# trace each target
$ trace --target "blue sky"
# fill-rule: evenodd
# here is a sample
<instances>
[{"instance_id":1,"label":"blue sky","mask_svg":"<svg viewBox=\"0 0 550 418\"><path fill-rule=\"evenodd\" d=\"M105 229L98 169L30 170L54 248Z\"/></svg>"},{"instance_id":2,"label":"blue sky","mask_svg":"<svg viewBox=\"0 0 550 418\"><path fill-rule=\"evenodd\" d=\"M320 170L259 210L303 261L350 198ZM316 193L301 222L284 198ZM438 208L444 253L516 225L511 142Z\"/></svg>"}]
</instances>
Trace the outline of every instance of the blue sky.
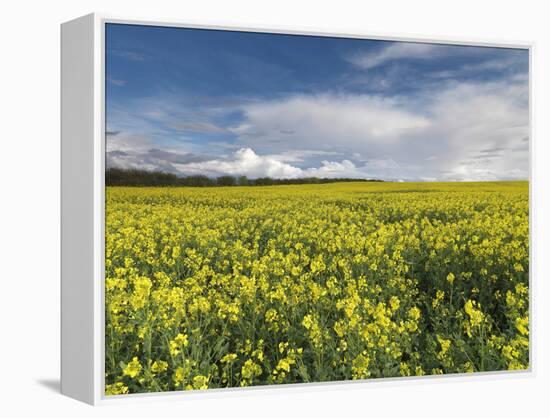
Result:
<instances>
[{"instance_id":1,"label":"blue sky","mask_svg":"<svg viewBox=\"0 0 550 418\"><path fill-rule=\"evenodd\" d=\"M159 170L185 175L202 174L215 177L222 174L292 178L308 176L374 178L409 181L526 179L528 175L528 54L526 50L238 32L108 24L106 31L107 166Z\"/></svg>"}]
</instances>

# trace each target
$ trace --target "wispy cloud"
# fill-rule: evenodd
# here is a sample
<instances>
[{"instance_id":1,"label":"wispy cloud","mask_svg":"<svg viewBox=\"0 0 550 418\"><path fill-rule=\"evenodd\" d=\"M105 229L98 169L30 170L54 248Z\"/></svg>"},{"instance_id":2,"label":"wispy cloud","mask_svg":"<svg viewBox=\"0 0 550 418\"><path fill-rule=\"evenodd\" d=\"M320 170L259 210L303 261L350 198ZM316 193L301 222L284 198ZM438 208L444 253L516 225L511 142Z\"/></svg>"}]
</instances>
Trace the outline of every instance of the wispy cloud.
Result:
<instances>
[{"instance_id":1,"label":"wispy cloud","mask_svg":"<svg viewBox=\"0 0 550 418\"><path fill-rule=\"evenodd\" d=\"M388 46L376 51L362 51L347 57L350 62L359 68L367 70L380 66L388 62L403 59L427 59L439 55L445 51L445 46L423 43L416 43L401 42L397 43L393 43Z\"/></svg>"},{"instance_id":2,"label":"wispy cloud","mask_svg":"<svg viewBox=\"0 0 550 418\"><path fill-rule=\"evenodd\" d=\"M202 173L207 175L240 174L252 176L269 175L275 177L324 176L373 177L387 179L421 180L426 178L447 179L489 179L490 173L497 178L508 178L513 174L526 179L528 171L527 145L528 123L527 83L521 79L511 78L498 82L478 82L448 83L444 88L413 96L324 93L320 94L293 94L273 100L239 102L225 111L241 114L239 122L220 124L208 120L206 111L188 113L187 107L175 106L173 101L147 100L148 105L131 109L131 120L126 124L147 135L139 135L132 131L110 137L108 151L125 151L127 155L111 154L109 162L127 167L142 164L153 169L167 170L181 175ZM191 135L190 140L162 146L152 138L164 130L170 139L178 132ZM220 139L210 142L192 140L195 135L209 135ZM111 132L123 129L117 125Z\"/></svg>"},{"instance_id":3,"label":"wispy cloud","mask_svg":"<svg viewBox=\"0 0 550 418\"><path fill-rule=\"evenodd\" d=\"M127 59L133 61L144 61L146 57L145 54L138 52L126 50L116 49L111 49L107 52L111 54L111 55Z\"/></svg>"},{"instance_id":4,"label":"wispy cloud","mask_svg":"<svg viewBox=\"0 0 550 418\"><path fill-rule=\"evenodd\" d=\"M129 169L142 169L154 171L162 171L177 174L183 174L176 168L179 165L213 160L215 157L207 155L199 155L189 152L155 148L150 138L134 135L122 134L117 138L107 135L106 165L108 168L115 167Z\"/></svg>"},{"instance_id":5,"label":"wispy cloud","mask_svg":"<svg viewBox=\"0 0 550 418\"><path fill-rule=\"evenodd\" d=\"M199 121L192 121L188 122L176 122L171 125L174 129L186 132L191 132L211 134L227 134L229 131L226 129L209 122Z\"/></svg>"},{"instance_id":6,"label":"wispy cloud","mask_svg":"<svg viewBox=\"0 0 550 418\"><path fill-rule=\"evenodd\" d=\"M289 150L303 148L330 151L342 151L345 155L364 154L368 159L383 160L391 158L401 166L403 179L418 179L422 177L439 178L451 167L461 167L453 175L471 179L477 176L487 177L487 172L478 170L476 165L491 163L496 176L509 177L509 173L519 173L526 178L528 159L512 149L518 147L528 132L528 115L525 97L527 86L524 82L506 81L491 83L450 83L444 89L412 97L384 97L364 95L343 95L333 94L298 96L246 106L244 112L245 120L231 130L237 134L242 145L269 153L282 148ZM280 135L281 126L295 133L291 135ZM466 159L471 161L469 171L460 164Z\"/></svg>"},{"instance_id":7,"label":"wispy cloud","mask_svg":"<svg viewBox=\"0 0 550 418\"><path fill-rule=\"evenodd\" d=\"M505 55L487 59L480 59L475 62L458 65L457 68L433 71L427 74L430 78L439 79L453 79L484 75L486 76L489 73L500 73L507 77L511 75L515 78L523 78L528 70L528 63L523 54L519 50L509 52Z\"/></svg>"},{"instance_id":8,"label":"wispy cloud","mask_svg":"<svg viewBox=\"0 0 550 418\"><path fill-rule=\"evenodd\" d=\"M107 77L107 82L112 84L116 86L122 86L126 85L127 81L125 80L112 78L111 76Z\"/></svg>"},{"instance_id":9,"label":"wispy cloud","mask_svg":"<svg viewBox=\"0 0 550 418\"><path fill-rule=\"evenodd\" d=\"M292 162L296 163L300 162L304 162L313 157L320 157L335 156L342 155L342 153L333 151L313 150L308 150L300 149L298 150L289 150L285 151L275 154L270 154L266 156L270 158L278 161L285 162Z\"/></svg>"},{"instance_id":10,"label":"wispy cloud","mask_svg":"<svg viewBox=\"0 0 550 418\"><path fill-rule=\"evenodd\" d=\"M266 145L270 143L285 144L292 148L305 146L312 149L321 149L339 144L348 146L354 144L360 146L370 144L387 144L396 141L407 132L413 132L426 127L430 122L424 115L410 112L395 99L364 95L317 94L316 95L293 95L287 98L248 105L243 108L245 121L230 130L239 136L243 144L251 145ZM283 126L287 132L281 135Z\"/></svg>"}]
</instances>

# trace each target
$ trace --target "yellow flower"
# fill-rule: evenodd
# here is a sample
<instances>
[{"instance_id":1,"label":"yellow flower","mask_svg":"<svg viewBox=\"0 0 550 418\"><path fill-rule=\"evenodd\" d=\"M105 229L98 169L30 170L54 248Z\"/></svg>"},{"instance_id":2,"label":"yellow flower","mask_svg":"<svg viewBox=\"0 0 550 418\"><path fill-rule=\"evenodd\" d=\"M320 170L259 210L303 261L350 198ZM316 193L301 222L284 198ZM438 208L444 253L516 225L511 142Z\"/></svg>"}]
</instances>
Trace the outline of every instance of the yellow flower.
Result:
<instances>
[{"instance_id":1,"label":"yellow flower","mask_svg":"<svg viewBox=\"0 0 550 418\"><path fill-rule=\"evenodd\" d=\"M146 277L139 277L135 279L134 286L134 291L130 299L130 302L134 309L138 309L144 307L149 296L152 287L152 283L150 279Z\"/></svg>"},{"instance_id":2,"label":"yellow flower","mask_svg":"<svg viewBox=\"0 0 550 418\"><path fill-rule=\"evenodd\" d=\"M440 304L443 299L445 295L445 292L441 290L438 289L436 292L436 299L435 297L432 301L432 305L435 309Z\"/></svg>"},{"instance_id":3,"label":"yellow flower","mask_svg":"<svg viewBox=\"0 0 550 418\"><path fill-rule=\"evenodd\" d=\"M293 364L295 364L295 361L293 359L289 358L280 359L276 367L277 369L282 370L288 373L289 371L290 373L290 366Z\"/></svg>"},{"instance_id":4,"label":"yellow flower","mask_svg":"<svg viewBox=\"0 0 550 418\"><path fill-rule=\"evenodd\" d=\"M316 318L313 318L312 315L306 315L303 319L302 324L309 332L309 337L312 342L313 346L319 348L322 344L322 340L323 334L321 330L320 326Z\"/></svg>"},{"instance_id":5,"label":"yellow flower","mask_svg":"<svg viewBox=\"0 0 550 418\"><path fill-rule=\"evenodd\" d=\"M465 372L468 373L473 373L475 371L474 368L473 364L469 361L465 363L463 367Z\"/></svg>"},{"instance_id":6,"label":"yellow flower","mask_svg":"<svg viewBox=\"0 0 550 418\"><path fill-rule=\"evenodd\" d=\"M476 304L477 303L471 300L469 300L464 304L464 309L467 314L470 318L470 322L472 326L480 326L484 319L484 315L481 311L481 310L475 308Z\"/></svg>"},{"instance_id":7,"label":"yellow flower","mask_svg":"<svg viewBox=\"0 0 550 418\"><path fill-rule=\"evenodd\" d=\"M168 363L164 361L160 360L154 362L151 367L151 371L156 374L161 373L167 370L168 368Z\"/></svg>"},{"instance_id":8,"label":"yellow flower","mask_svg":"<svg viewBox=\"0 0 550 418\"><path fill-rule=\"evenodd\" d=\"M517 272L523 272L524 270L523 266L519 263L516 263L514 266L514 270Z\"/></svg>"},{"instance_id":9,"label":"yellow flower","mask_svg":"<svg viewBox=\"0 0 550 418\"><path fill-rule=\"evenodd\" d=\"M169 346L169 350L171 355L173 356L177 356L181 351L183 347L187 347L188 345L188 338L186 334L183 334L179 333L174 339L170 341Z\"/></svg>"},{"instance_id":10,"label":"yellow flower","mask_svg":"<svg viewBox=\"0 0 550 418\"><path fill-rule=\"evenodd\" d=\"M352 379L364 379L370 376L369 366L370 362L370 358L366 354L366 352L363 352L354 359L352 363Z\"/></svg>"},{"instance_id":11,"label":"yellow flower","mask_svg":"<svg viewBox=\"0 0 550 418\"><path fill-rule=\"evenodd\" d=\"M105 390L105 395L109 396L110 395L114 395L127 394L129 391L128 387L126 386L121 382L117 382L117 383L109 385L106 385Z\"/></svg>"},{"instance_id":12,"label":"yellow flower","mask_svg":"<svg viewBox=\"0 0 550 418\"><path fill-rule=\"evenodd\" d=\"M390 299L389 303L391 308L394 313L398 309L400 305L400 301L398 297L396 296L392 296Z\"/></svg>"},{"instance_id":13,"label":"yellow flower","mask_svg":"<svg viewBox=\"0 0 550 418\"><path fill-rule=\"evenodd\" d=\"M412 307L408 312L409 317L413 320L417 321L420 317L420 309L419 309L416 307Z\"/></svg>"},{"instance_id":14,"label":"yellow flower","mask_svg":"<svg viewBox=\"0 0 550 418\"><path fill-rule=\"evenodd\" d=\"M411 375L411 371L409 366L407 363L401 362L400 365L400 375L403 376L409 376Z\"/></svg>"},{"instance_id":15,"label":"yellow flower","mask_svg":"<svg viewBox=\"0 0 550 418\"><path fill-rule=\"evenodd\" d=\"M445 339L437 335L437 339L440 345L441 349L437 356L440 360L444 360L446 355L448 351L451 346L451 340L447 339Z\"/></svg>"},{"instance_id":16,"label":"yellow flower","mask_svg":"<svg viewBox=\"0 0 550 418\"><path fill-rule=\"evenodd\" d=\"M186 374L183 367L177 367L173 375L173 380L176 387L178 387L184 380L186 376Z\"/></svg>"},{"instance_id":17,"label":"yellow flower","mask_svg":"<svg viewBox=\"0 0 550 418\"><path fill-rule=\"evenodd\" d=\"M133 357L132 361L127 364L123 371L123 375L133 378L137 377L140 373L142 369L142 367L137 357Z\"/></svg>"},{"instance_id":18,"label":"yellow flower","mask_svg":"<svg viewBox=\"0 0 550 418\"><path fill-rule=\"evenodd\" d=\"M193 378L193 383L192 388L198 390L203 390L208 388L209 377L201 375L198 375Z\"/></svg>"},{"instance_id":19,"label":"yellow flower","mask_svg":"<svg viewBox=\"0 0 550 418\"><path fill-rule=\"evenodd\" d=\"M341 338L345 335L346 329L346 327L343 321L338 321L334 324L333 328L337 335Z\"/></svg>"},{"instance_id":20,"label":"yellow flower","mask_svg":"<svg viewBox=\"0 0 550 418\"><path fill-rule=\"evenodd\" d=\"M237 360L237 354L231 353L230 354L226 354L226 355L222 357L220 361L223 363L232 363L236 358Z\"/></svg>"},{"instance_id":21,"label":"yellow flower","mask_svg":"<svg viewBox=\"0 0 550 418\"><path fill-rule=\"evenodd\" d=\"M455 279L455 276L451 271L447 276L446 278L448 282L452 285Z\"/></svg>"},{"instance_id":22,"label":"yellow flower","mask_svg":"<svg viewBox=\"0 0 550 418\"><path fill-rule=\"evenodd\" d=\"M253 360L249 359L243 365L241 369L241 375L243 379L241 383L242 386L246 386L250 384L254 378L262 374L262 370L260 365L256 364Z\"/></svg>"},{"instance_id":23,"label":"yellow flower","mask_svg":"<svg viewBox=\"0 0 550 418\"><path fill-rule=\"evenodd\" d=\"M523 335L528 335L529 333L529 328L528 330L529 323L529 319L528 317L524 317L522 318L518 317L515 321L515 325L519 332Z\"/></svg>"},{"instance_id":24,"label":"yellow flower","mask_svg":"<svg viewBox=\"0 0 550 418\"><path fill-rule=\"evenodd\" d=\"M271 308L272 309L267 310L265 316L266 321L270 323L273 322L275 322L277 319L278 315L276 310Z\"/></svg>"}]
</instances>

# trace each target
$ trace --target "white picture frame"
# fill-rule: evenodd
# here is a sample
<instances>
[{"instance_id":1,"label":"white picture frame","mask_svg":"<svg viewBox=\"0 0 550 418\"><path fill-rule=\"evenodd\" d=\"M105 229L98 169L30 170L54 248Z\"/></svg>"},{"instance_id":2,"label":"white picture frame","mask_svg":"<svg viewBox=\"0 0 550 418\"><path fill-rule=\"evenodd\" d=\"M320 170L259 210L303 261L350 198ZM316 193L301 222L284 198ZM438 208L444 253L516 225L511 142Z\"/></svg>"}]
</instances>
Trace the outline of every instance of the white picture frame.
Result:
<instances>
[{"instance_id":1,"label":"white picture frame","mask_svg":"<svg viewBox=\"0 0 550 418\"><path fill-rule=\"evenodd\" d=\"M529 89L530 139L530 190L533 190L533 161L534 145L532 115L532 59L534 44L522 42L490 42L468 39L440 39L414 38L382 34L362 34L330 33L308 29L280 27L256 27L222 26L184 22L132 20L94 13L62 24L61 31L61 286L61 392L69 397L94 405L139 401L144 399L161 401L196 397L249 396L254 393L275 391L345 390L353 385L402 384L402 380L411 381L441 379L467 380L476 379L512 379L534 373L534 337L530 338L530 368L524 371L478 373L474 375L453 375L382 379L348 382L315 383L214 390L139 394L104 397L104 282L105 190L104 186L105 168L105 49L104 36L106 23L121 23L145 25L323 36L368 39L391 40L528 49L529 53L530 83ZM530 317L533 318L533 274L530 270ZM530 263L532 264L533 221L531 209L530 216ZM531 335L536 334L535 324L531 324ZM533 195L530 191L530 210L533 206Z\"/></svg>"}]
</instances>

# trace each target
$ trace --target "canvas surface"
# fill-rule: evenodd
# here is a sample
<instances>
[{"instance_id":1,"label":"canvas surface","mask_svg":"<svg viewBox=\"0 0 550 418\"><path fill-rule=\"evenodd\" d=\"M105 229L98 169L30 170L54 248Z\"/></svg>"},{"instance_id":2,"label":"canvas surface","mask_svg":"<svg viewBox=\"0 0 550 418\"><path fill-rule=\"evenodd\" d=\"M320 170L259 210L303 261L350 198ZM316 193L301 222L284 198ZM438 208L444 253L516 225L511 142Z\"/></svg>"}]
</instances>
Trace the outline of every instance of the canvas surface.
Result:
<instances>
[{"instance_id":1,"label":"canvas surface","mask_svg":"<svg viewBox=\"0 0 550 418\"><path fill-rule=\"evenodd\" d=\"M108 24L106 30L106 126L105 381L107 395L263 385L521 369L529 368L529 196L528 191L529 139L528 50L514 49Z\"/></svg>"}]
</instances>

